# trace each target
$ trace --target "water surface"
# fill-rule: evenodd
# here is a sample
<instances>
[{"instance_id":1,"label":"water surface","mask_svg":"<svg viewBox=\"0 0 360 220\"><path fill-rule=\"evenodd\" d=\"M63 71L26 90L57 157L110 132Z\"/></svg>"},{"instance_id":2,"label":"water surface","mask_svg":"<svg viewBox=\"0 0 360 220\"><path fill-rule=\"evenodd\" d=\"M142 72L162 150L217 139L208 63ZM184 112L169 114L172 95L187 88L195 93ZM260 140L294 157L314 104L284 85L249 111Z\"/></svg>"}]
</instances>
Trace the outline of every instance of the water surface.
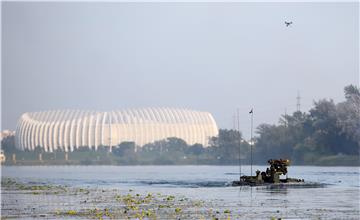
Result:
<instances>
[{"instance_id":1,"label":"water surface","mask_svg":"<svg viewBox=\"0 0 360 220\"><path fill-rule=\"evenodd\" d=\"M235 166L7 166L2 168L2 176L14 178L25 183L58 184L76 187L107 188L127 191L131 189L141 193L149 192L185 196L191 199L202 200L211 208L224 210L228 209L242 217L255 219L260 218L280 217L285 218L311 218L355 219L359 218L359 191L360 187L359 180L360 167L325 167L303 166L293 166L289 168L289 177L305 179L305 182L320 183L322 187L306 188L236 187L230 187L231 181L239 178L239 167ZM242 166L242 174L250 175L250 166ZM265 170L267 166L253 166L253 170ZM6 202L7 197L3 195L2 200Z\"/></svg>"}]
</instances>

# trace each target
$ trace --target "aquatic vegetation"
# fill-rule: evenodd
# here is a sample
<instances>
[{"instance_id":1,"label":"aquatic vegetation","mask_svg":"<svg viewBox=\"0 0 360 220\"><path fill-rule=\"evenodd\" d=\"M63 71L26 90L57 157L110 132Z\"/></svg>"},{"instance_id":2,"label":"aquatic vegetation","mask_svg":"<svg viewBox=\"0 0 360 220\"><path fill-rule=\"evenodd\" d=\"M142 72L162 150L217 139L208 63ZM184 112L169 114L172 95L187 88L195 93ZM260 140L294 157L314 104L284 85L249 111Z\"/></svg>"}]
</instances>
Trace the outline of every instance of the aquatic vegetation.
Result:
<instances>
[{"instance_id":1,"label":"aquatic vegetation","mask_svg":"<svg viewBox=\"0 0 360 220\"><path fill-rule=\"evenodd\" d=\"M94 219L103 219L103 217L106 217L113 218L113 216L108 208L104 208L103 210L98 208L95 208L91 209L86 209L81 211L71 210L66 211L62 212L58 210L56 210L54 214L60 216L77 216L82 217L87 219L91 218L90 219L96 218Z\"/></svg>"},{"instance_id":2,"label":"aquatic vegetation","mask_svg":"<svg viewBox=\"0 0 360 220\"><path fill-rule=\"evenodd\" d=\"M197 207L201 207L203 204L203 202L201 201L195 201L194 203L193 201L193 206Z\"/></svg>"},{"instance_id":3,"label":"aquatic vegetation","mask_svg":"<svg viewBox=\"0 0 360 220\"><path fill-rule=\"evenodd\" d=\"M1 186L3 187L6 186L4 187L9 186L16 184L16 181L10 178L2 178L1 181Z\"/></svg>"},{"instance_id":4,"label":"aquatic vegetation","mask_svg":"<svg viewBox=\"0 0 360 220\"><path fill-rule=\"evenodd\" d=\"M1 183L2 188L6 188L8 189L15 190L30 191L29 193L34 194L32 195L47 194L59 194L61 191L66 192L66 188L64 186L58 185L46 185L44 184L40 185L26 184L18 182L16 180L9 178L2 178Z\"/></svg>"},{"instance_id":5,"label":"aquatic vegetation","mask_svg":"<svg viewBox=\"0 0 360 220\"><path fill-rule=\"evenodd\" d=\"M107 217L111 216L111 215L108 208L105 208L104 211L105 216L109 216Z\"/></svg>"},{"instance_id":6,"label":"aquatic vegetation","mask_svg":"<svg viewBox=\"0 0 360 220\"><path fill-rule=\"evenodd\" d=\"M112 215L109 210L110 209L106 208L103 210L101 210L96 208L92 210L90 210L90 214L92 214L95 218L99 219L103 219L104 216L109 217L110 217L111 219Z\"/></svg>"},{"instance_id":7,"label":"aquatic vegetation","mask_svg":"<svg viewBox=\"0 0 360 220\"><path fill-rule=\"evenodd\" d=\"M116 194L115 196L115 200L118 202L121 202L122 198L121 195Z\"/></svg>"},{"instance_id":8,"label":"aquatic vegetation","mask_svg":"<svg viewBox=\"0 0 360 220\"><path fill-rule=\"evenodd\" d=\"M143 215L140 213L135 213L133 217L133 218L141 220L143 219Z\"/></svg>"},{"instance_id":9,"label":"aquatic vegetation","mask_svg":"<svg viewBox=\"0 0 360 220\"><path fill-rule=\"evenodd\" d=\"M149 192L145 198L152 198L152 194L150 193Z\"/></svg>"},{"instance_id":10,"label":"aquatic vegetation","mask_svg":"<svg viewBox=\"0 0 360 220\"><path fill-rule=\"evenodd\" d=\"M133 196L129 194L128 194L123 198L123 202L129 205L132 205L130 204L135 203L135 200Z\"/></svg>"},{"instance_id":11,"label":"aquatic vegetation","mask_svg":"<svg viewBox=\"0 0 360 220\"><path fill-rule=\"evenodd\" d=\"M176 197L171 195L165 198L167 199L165 200L170 201L176 199L174 198Z\"/></svg>"},{"instance_id":12,"label":"aquatic vegetation","mask_svg":"<svg viewBox=\"0 0 360 220\"><path fill-rule=\"evenodd\" d=\"M153 211L151 210L145 210L147 211L143 211L145 212L145 216L150 217L155 215Z\"/></svg>"},{"instance_id":13,"label":"aquatic vegetation","mask_svg":"<svg viewBox=\"0 0 360 220\"><path fill-rule=\"evenodd\" d=\"M160 209L161 208L165 208L166 206L161 204L157 207Z\"/></svg>"},{"instance_id":14,"label":"aquatic vegetation","mask_svg":"<svg viewBox=\"0 0 360 220\"><path fill-rule=\"evenodd\" d=\"M70 210L66 213L69 215L77 215L77 212L74 210Z\"/></svg>"},{"instance_id":15,"label":"aquatic vegetation","mask_svg":"<svg viewBox=\"0 0 360 220\"><path fill-rule=\"evenodd\" d=\"M12 179L2 179L2 187L7 189L23 191L30 196L36 196L40 194L45 196L50 195L57 195L51 199L58 199L64 203L62 199L76 197L77 203L69 210L64 210L57 208L48 213L44 213L49 219L53 216L57 216L54 218L66 218L97 219L142 219L146 220L161 219L227 219L224 213L219 212L215 216L213 210L206 209L203 205L203 201L190 200L184 197L177 198L173 195L162 195L159 193L148 192L144 195L133 190L122 191L110 189L102 189L82 188L41 184L27 184L18 182ZM31 212L35 214L41 209L34 209ZM231 212L225 214L231 215ZM43 213L37 213L38 216Z\"/></svg>"},{"instance_id":16,"label":"aquatic vegetation","mask_svg":"<svg viewBox=\"0 0 360 220\"><path fill-rule=\"evenodd\" d=\"M132 210L139 210L139 207L134 205L130 205L129 208Z\"/></svg>"},{"instance_id":17,"label":"aquatic vegetation","mask_svg":"<svg viewBox=\"0 0 360 220\"><path fill-rule=\"evenodd\" d=\"M78 191L85 194L89 194L90 192L88 189L80 188Z\"/></svg>"},{"instance_id":18,"label":"aquatic vegetation","mask_svg":"<svg viewBox=\"0 0 360 220\"><path fill-rule=\"evenodd\" d=\"M282 218L277 218L272 216L270 219L273 220L282 220ZM319 219L320 219L320 218L319 217Z\"/></svg>"}]
</instances>

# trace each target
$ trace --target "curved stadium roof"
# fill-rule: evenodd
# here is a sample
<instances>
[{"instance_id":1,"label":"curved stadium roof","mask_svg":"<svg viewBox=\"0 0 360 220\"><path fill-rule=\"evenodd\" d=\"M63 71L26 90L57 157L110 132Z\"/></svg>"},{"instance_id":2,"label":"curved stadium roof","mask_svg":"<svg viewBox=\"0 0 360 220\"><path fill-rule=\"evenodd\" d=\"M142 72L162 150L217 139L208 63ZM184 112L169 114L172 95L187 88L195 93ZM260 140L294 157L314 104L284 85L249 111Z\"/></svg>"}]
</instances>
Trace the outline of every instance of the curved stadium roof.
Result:
<instances>
[{"instance_id":1,"label":"curved stadium roof","mask_svg":"<svg viewBox=\"0 0 360 220\"><path fill-rule=\"evenodd\" d=\"M83 146L96 148L100 146L114 146L126 141L131 141L141 146L145 144L171 137L175 137L183 139L189 144L199 143L207 147L209 138L218 134L218 129L215 121L210 113L185 109L167 108L142 108L105 112L73 110L67 110L34 112L24 113L19 119L16 130L16 147L23 150L27 149L32 150L39 146L51 152L57 149L68 151L72 151L76 148L83 147Z\"/></svg>"}]
</instances>

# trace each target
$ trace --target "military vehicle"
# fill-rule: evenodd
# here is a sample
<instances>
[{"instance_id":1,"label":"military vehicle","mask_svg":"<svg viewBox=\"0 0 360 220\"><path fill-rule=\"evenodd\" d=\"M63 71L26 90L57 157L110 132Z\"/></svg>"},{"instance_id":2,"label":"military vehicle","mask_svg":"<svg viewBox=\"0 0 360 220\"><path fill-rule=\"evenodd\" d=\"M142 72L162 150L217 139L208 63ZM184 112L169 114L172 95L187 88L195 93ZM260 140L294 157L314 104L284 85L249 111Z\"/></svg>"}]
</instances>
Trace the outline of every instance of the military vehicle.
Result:
<instances>
[{"instance_id":1,"label":"military vehicle","mask_svg":"<svg viewBox=\"0 0 360 220\"><path fill-rule=\"evenodd\" d=\"M265 172L262 172L258 170L256 172L256 176L246 176L244 175L240 177L240 180L234 181L232 182L232 186L245 186L243 185L252 186L258 186L272 184L276 184L299 183L303 183L304 181L303 179L289 178L287 176L287 168L290 164L290 160L286 159L272 159L268 160L268 162L270 164L270 168L267 168ZM281 175L286 175L285 179L280 178Z\"/></svg>"}]
</instances>

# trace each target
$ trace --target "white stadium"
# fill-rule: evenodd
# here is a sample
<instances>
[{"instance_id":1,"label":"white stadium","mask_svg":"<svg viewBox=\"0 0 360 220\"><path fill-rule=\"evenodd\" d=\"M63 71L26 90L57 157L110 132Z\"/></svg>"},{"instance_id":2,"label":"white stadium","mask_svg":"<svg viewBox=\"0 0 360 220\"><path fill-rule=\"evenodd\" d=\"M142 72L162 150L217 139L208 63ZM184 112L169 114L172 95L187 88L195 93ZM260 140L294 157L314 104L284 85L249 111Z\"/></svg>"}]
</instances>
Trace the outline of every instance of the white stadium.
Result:
<instances>
[{"instance_id":1,"label":"white stadium","mask_svg":"<svg viewBox=\"0 0 360 220\"><path fill-rule=\"evenodd\" d=\"M185 109L165 108L143 108L141 109L131 109L107 112L72 110L49 111L24 113L19 120L15 131L16 136L15 140L17 148L23 150L33 150L38 146L42 148L47 152L52 152L55 150L72 151L77 148L82 147L87 147L96 149L100 146L108 146L112 147L124 142L134 142L139 146L172 137L176 137L184 140L189 144L193 144L198 143L208 147L209 138L218 135L218 128L214 119L210 113Z\"/></svg>"}]
</instances>

